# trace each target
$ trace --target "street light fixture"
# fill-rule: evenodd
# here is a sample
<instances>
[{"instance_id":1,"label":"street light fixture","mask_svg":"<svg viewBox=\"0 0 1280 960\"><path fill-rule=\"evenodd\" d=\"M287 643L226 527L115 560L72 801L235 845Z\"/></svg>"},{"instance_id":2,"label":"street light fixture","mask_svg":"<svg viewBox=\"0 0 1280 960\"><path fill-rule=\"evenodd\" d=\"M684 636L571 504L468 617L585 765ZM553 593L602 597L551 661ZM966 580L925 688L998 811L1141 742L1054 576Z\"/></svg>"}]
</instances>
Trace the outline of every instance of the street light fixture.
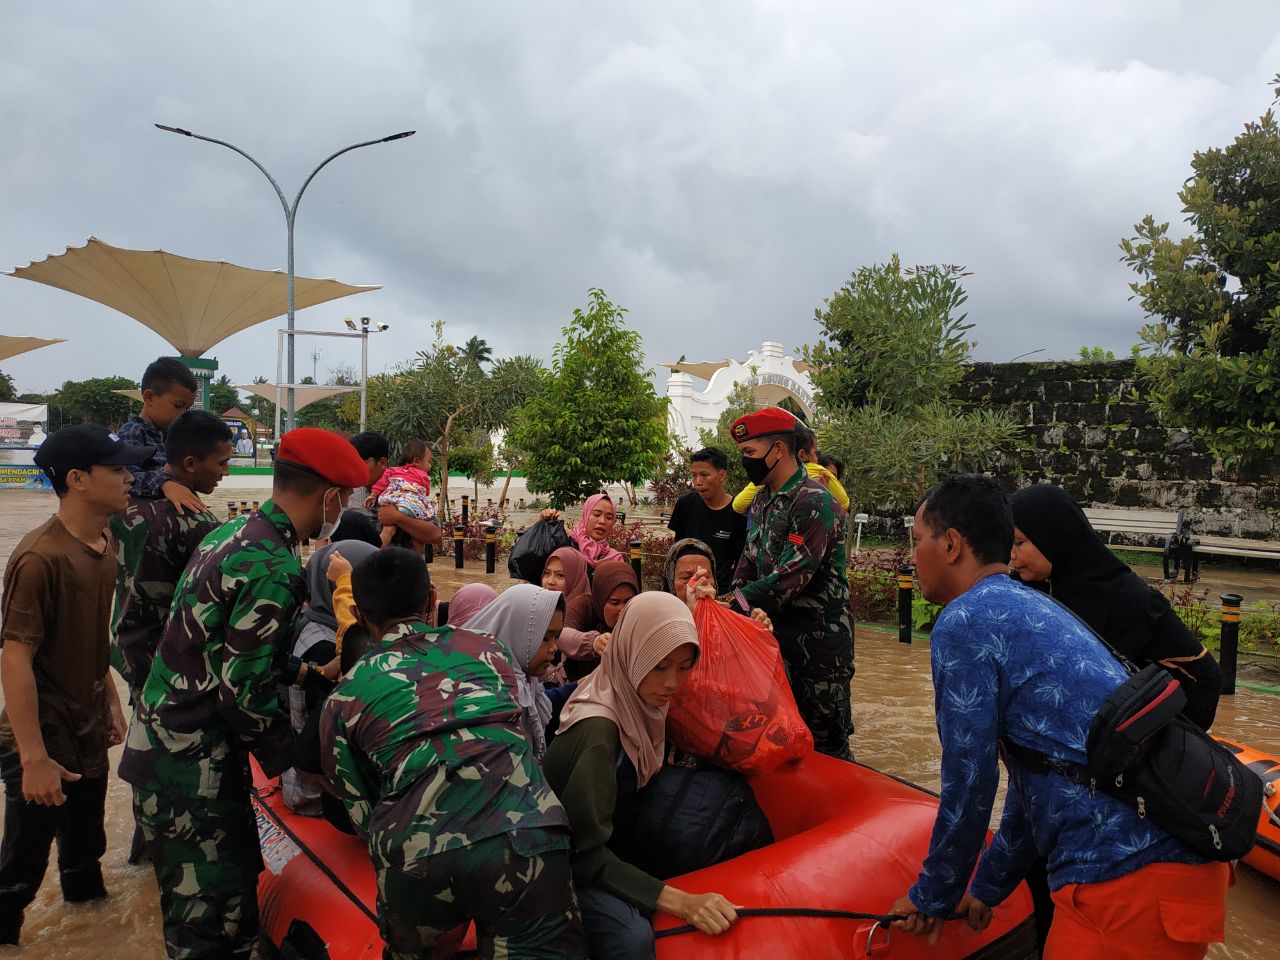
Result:
<instances>
[{"instance_id":1,"label":"street light fixture","mask_svg":"<svg viewBox=\"0 0 1280 960\"><path fill-rule=\"evenodd\" d=\"M290 205L278 183L262 164L241 148L222 140L197 134L185 129L156 123L155 127L164 131L224 146L249 160L269 181L275 190L284 210L287 228L288 253L287 258L288 305L287 314L287 376L288 380L286 429L293 429L296 425L295 394L293 385L295 381L295 321L294 227L297 208L303 194L319 171L338 156L362 147L404 139L413 135L416 131L404 131L380 138L353 144L334 152L313 169L304 182Z\"/></svg>"},{"instance_id":2,"label":"street light fixture","mask_svg":"<svg viewBox=\"0 0 1280 960\"><path fill-rule=\"evenodd\" d=\"M281 436L281 426L279 401L283 374L281 369L282 345L285 337L310 336L361 339L362 357L360 391L360 431L365 430L367 414L368 346L368 337L374 332L386 332L389 328L389 323L377 322L375 331L370 329L370 317L361 317L361 327L357 330L352 318L343 318L349 332L317 330L278 330L277 365L277 402L275 412L275 435L277 439Z\"/></svg>"}]
</instances>

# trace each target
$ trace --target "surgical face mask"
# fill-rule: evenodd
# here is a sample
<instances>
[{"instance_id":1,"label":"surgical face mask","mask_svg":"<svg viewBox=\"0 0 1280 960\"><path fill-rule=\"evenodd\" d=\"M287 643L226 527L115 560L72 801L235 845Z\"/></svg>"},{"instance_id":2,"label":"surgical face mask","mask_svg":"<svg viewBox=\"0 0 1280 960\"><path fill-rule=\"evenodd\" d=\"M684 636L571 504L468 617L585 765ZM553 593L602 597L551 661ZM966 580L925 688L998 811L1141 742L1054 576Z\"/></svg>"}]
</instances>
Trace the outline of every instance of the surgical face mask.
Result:
<instances>
[{"instance_id":1,"label":"surgical face mask","mask_svg":"<svg viewBox=\"0 0 1280 960\"><path fill-rule=\"evenodd\" d=\"M771 465L767 462L769 453L773 450L772 445L762 457L750 457L742 455L741 462L748 479L757 486L761 485L776 464Z\"/></svg>"},{"instance_id":2,"label":"surgical face mask","mask_svg":"<svg viewBox=\"0 0 1280 960\"><path fill-rule=\"evenodd\" d=\"M322 524L316 536L318 540L328 540L334 532L338 524L344 505L341 500L341 492L339 488L331 488L326 491L322 506ZM328 520L328 505L330 492L338 493L338 512L332 521Z\"/></svg>"}]
</instances>

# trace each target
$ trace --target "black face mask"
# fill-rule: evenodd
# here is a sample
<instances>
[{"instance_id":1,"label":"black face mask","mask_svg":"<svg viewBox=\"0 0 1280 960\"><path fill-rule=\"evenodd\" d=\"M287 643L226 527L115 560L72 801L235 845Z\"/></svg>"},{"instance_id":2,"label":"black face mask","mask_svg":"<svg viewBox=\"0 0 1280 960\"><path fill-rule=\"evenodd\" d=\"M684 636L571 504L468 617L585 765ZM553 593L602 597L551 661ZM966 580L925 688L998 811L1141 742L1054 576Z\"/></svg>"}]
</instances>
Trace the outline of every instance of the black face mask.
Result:
<instances>
[{"instance_id":1,"label":"black face mask","mask_svg":"<svg viewBox=\"0 0 1280 960\"><path fill-rule=\"evenodd\" d=\"M762 457L749 457L743 454L741 461L743 468L750 482L758 486L762 484L767 476L776 464L771 465L767 463L768 454L772 451L772 446Z\"/></svg>"}]
</instances>

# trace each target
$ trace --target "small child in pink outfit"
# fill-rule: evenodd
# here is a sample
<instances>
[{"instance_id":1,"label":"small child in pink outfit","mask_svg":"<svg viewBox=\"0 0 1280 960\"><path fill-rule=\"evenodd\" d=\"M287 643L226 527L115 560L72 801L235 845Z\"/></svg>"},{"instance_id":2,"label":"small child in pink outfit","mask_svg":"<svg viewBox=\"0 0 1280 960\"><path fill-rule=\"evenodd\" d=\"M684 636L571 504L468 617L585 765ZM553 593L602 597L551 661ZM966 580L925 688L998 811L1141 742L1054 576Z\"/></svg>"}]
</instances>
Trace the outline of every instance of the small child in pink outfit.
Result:
<instances>
[{"instance_id":1,"label":"small child in pink outfit","mask_svg":"<svg viewBox=\"0 0 1280 960\"><path fill-rule=\"evenodd\" d=\"M429 472L432 464L433 453L425 441L415 439L407 442L403 448L398 466L387 469L372 489L368 504L380 506L392 505L406 515L417 519L430 521L435 519L436 511L431 493ZM382 546L389 546L397 528L389 525L382 528ZM415 540L415 549L420 553L424 553L424 545Z\"/></svg>"}]
</instances>

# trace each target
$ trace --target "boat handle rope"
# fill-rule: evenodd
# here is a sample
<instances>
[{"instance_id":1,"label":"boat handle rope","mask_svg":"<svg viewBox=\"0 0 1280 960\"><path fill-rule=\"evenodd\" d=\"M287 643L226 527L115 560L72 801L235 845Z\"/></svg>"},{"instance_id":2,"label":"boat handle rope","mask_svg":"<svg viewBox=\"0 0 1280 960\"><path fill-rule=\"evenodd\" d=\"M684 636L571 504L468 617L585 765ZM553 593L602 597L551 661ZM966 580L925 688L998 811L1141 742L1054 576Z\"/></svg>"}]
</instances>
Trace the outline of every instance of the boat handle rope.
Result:
<instances>
[{"instance_id":1,"label":"boat handle rope","mask_svg":"<svg viewBox=\"0 0 1280 960\"><path fill-rule=\"evenodd\" d=\"M879 914L820 908L788 907L769 907L767 908L744 908L737 910L737 918L788 917L872 921L879 927L889 927L892 923L906 919L908 915L896 914ZM655 940L698 931L691 923L661 930L655 932ZM950 914L941 920L950 921L967 918L968 914Z\"/></svg>"}]
</instances>

